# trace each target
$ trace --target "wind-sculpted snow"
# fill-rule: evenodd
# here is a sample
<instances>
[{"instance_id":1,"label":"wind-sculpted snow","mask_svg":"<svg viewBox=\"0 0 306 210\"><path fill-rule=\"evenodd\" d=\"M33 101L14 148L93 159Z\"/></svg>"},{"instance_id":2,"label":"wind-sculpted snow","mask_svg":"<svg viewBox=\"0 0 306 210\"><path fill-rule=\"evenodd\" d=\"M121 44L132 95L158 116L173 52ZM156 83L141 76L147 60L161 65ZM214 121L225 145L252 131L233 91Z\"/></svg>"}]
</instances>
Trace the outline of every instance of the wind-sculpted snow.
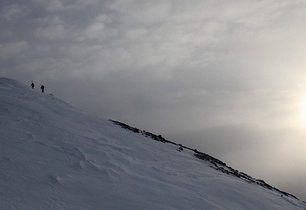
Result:
<instances>
[{"instance_id":1,"label":"wind-sculpted snow","mask_svg":"<svg viewBox=\"0 0 306 210\"><path fill-rule=\"evenodd\" d=\"M1 78L0 83L0 209L10 210L15 209L80 209L84 210L107 209L233 209L306 209L306 204L288 195L253 184L230 174L223 173L221 169L216 170L211 162L202 160L195 156L195 152L187 149L181 145L171 144L162 144L157 141L148 141L148 137L124 129L107 120L96 118L78 110L66 103L49 94L43 94L13 80ZM228 171L224 165L216 164ZM163 137L156 136L168 143Z\"/></svg>"}]
</instances>

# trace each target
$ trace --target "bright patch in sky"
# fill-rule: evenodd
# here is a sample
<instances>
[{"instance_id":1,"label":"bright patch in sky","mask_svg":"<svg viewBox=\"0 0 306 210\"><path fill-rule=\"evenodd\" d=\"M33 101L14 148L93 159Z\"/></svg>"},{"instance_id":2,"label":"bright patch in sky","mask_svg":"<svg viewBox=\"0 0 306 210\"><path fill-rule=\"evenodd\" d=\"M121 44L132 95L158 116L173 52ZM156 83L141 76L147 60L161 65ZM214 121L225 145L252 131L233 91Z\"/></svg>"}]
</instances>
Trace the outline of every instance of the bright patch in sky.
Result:
<instances>
[{"instance_id":1,"label":"bright patch in sky","mask_svg":"<svg viewBox=\"0 0 306 210\"><path fill-rule=\"evenodd\" d=\"M301 109L302 113L303 123L303 127L306 128L306 93L302 101L302 111Z\"/></svg>"}]
</instances>

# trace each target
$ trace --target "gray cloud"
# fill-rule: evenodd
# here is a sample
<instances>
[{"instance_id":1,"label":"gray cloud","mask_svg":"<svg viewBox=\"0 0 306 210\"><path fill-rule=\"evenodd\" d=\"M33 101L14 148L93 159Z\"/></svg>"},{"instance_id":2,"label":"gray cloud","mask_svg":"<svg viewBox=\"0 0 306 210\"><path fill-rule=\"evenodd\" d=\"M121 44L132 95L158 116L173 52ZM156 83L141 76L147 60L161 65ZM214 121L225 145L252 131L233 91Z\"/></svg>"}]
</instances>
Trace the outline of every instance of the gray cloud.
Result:
<instances>
[{"instance_id":1,"label":"gray cloud","mask_svg":"<svg viewBox=\"0 0 306 210\"><path fill-rule=\"evenodd\" d=\"M306 106L305 37L306 4L303 0L231 1L196 0L192 1L172 0L154 1L124 0L53 0L49 1L37 0L5 0L0 2L0 75L15 78L25 82L32 80L46 84L47 90L89 112L107 118L118 119L167 136L222 158L236 167L268 180L275 184L305 197L305 193L300 185L291 180L301 180L305 172L298 166L291 168L292 162L297 162L305 165L306 161L299 148L305 148L306 143L301 140L305 137L306 117ZM279 168L278 163L280 159L284 162L283 169L288 169L286 173L280 170L277 175L269 169ZM273 152L273 159L268 155Z\"/></svg>"},{"instance_id":2,"label":"gray cloud","mask_svg":"<svg viewBox=\"0 0 306 210\"><path fill-rule=\"evenodd\" d=\"M28 47L28 43L25 41L17 41L19 42L14 42L4 43L0 45L0 58L5 59L3 60L8 59L14 56L16 56L20 54L25 52Z\"/></svg>"}]
</instances>

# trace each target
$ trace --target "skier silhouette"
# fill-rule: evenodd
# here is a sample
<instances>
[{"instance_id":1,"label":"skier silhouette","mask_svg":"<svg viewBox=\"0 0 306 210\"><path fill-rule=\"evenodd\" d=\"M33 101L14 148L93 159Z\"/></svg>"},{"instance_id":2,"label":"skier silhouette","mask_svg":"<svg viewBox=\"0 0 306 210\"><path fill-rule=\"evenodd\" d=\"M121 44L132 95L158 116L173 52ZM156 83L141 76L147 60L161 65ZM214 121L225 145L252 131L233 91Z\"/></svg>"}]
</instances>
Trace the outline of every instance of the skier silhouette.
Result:
<instances>
[{"instance_id":1,"label":"skier silhouette","mask_svg":"<svg viewBox=\"0 0 306 210\"><path fill-rule=\"evenodd\" d=\"M41 85L41 89L42 93L44 93L44 89L45 89L44 85Z\"/></svg>"},{"instance_id":2,"label":"skier silhouette","mask_svg":"<svg viewBox=\"0 0 306 210\"><path fill-rule=\"evenodd\" d=\"M33 90L35 86L35 85L32 80L31 87Z\"/></svg>"}]
</instances>

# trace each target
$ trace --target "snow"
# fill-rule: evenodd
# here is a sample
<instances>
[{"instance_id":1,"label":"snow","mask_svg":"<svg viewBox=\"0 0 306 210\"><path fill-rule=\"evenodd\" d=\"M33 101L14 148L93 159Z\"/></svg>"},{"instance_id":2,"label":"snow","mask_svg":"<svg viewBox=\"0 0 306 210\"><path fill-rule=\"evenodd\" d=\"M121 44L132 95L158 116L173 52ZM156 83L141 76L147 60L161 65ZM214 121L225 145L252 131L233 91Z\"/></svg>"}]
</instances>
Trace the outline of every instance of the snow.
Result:
<instances>
[{"instance_id":1,"label":"snow","mask_svg":"<svg viewBox=\"0 0 306 210\"><path fill-rule=\"evenodd\" d=\"M86 209L90 210L101 209L168 209L275 209L306 209L306 204L298 200L267 189L230 175L225 174L212 168L210 163L196 158L191 151L185 150L181 152L177 151L178 147L174 145L161 143L139 134L128 131L109 121L91 116L79 110L49 94L43 94L13 80L5 78L0 78L0 209Z\"/></svg>"}]
</instances>

